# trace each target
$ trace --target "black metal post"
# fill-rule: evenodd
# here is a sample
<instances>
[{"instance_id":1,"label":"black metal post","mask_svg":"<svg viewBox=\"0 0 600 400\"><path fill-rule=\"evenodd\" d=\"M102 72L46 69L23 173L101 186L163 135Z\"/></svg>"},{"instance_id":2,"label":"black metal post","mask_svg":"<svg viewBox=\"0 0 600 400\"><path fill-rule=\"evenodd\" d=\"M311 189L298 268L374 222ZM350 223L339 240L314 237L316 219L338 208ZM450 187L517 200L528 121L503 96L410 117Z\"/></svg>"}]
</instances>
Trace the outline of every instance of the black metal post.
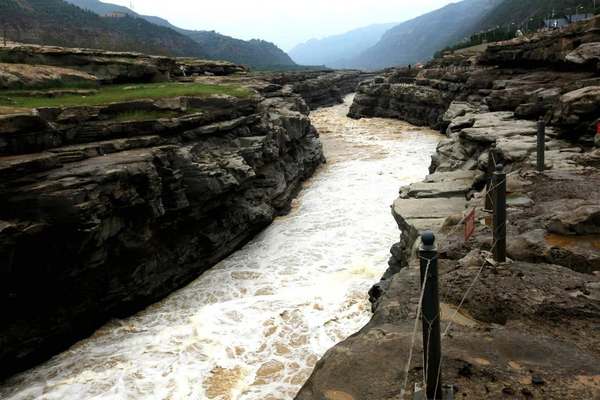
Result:
<instances>
[{"instance_id":1,"label":"black metal post","mask_svg":"<svg viewBox=\"0 0 600 400\"><path fill-rule=\"evenodd\" d=\"M546 125L544 120L540 119L537 124L537 170L542 173L545 169L545 135Z\"/></svg>"},{"instance_id":2,"label":"black metal post","mask_svg":"<svg viewBox=\"0 0 600 400\"><path fill-rule=\"evenodd\" d=\"M493 249L494 261L501 263L506 261L506 222L507 218L506 211L506 175L502 164L497 164L493 180L494 192L493 237L493 241L494 245Z\"/></svg>"},{"instance_id":3,"label":"black metal post","mask_svg":"<svg viewBox=\"0 0 600 400\"><path fill-rule=\"evenodd\" d=\"M492 182L496 164L496 145L494 142L488 152L488 177L487 175L488 180L486 188L485 209L490 212L493 210L493 197L494 195L492 190L493 186Z\"/></svg>"},{"instance_id":4,"label":"black metal post","mask_svg":"<svg viewBox=\"0 0 600 400\"><path fill-rule=\"evenodd\" d=\"M423 291L422 312L423 341L424 359L424 366L426 373L426 389L427 400L442 399L441 366L441 344L440 321L440 311L438 287L438 254L435 245L435 237L432 231L426 231L421 235L422 243L419 250L420 262L421 286Z\"/></svg>"}]
</instances>

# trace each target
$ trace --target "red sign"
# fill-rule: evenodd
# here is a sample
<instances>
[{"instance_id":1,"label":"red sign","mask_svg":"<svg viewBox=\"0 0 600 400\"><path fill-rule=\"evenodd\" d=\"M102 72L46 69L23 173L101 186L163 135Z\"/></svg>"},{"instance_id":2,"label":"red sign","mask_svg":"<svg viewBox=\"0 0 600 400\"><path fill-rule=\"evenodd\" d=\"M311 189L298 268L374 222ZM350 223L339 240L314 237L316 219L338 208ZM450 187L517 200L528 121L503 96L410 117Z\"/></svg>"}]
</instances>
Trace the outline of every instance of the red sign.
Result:
<instances>
[{"instance_id":1,"label":"red sign","mask_svg":"<svg viewBox=\"0 0 600 400\"><path fill-rule=\"evenodd\" d=\"M471 237L475 231L475 227L476 213L475 208L473 208L466 217L464 225L465 225L465 229L464 233L465 241L468 241Z\"/></svg>"},{"instance_id":2,"label":"red sign","mask_svg":"<svg viewBox=\"0 0 600 400\"><path fill-rule=\"evenodd\" d=\"M600 120L598 123L597 121L596 130L596 134L599 135L600 135Z\"/></svg>"}]
</instances>

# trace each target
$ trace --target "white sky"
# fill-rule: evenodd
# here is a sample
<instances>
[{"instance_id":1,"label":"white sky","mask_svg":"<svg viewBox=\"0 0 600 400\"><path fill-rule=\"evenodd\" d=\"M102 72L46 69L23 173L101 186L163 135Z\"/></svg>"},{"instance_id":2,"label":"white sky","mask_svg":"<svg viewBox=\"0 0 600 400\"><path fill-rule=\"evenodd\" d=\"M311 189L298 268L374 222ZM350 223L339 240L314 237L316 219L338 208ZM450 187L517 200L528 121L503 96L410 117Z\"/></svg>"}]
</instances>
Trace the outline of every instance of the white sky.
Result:
<instances>
[{"instance_id":1,"label":"white sky","mask_svg":"<svg viewBox=\"0 0 600 400\"><path fill-rule=\"evenodd\" d=\"M220 33L246 40L254 38L264 39L275 43L287 51L297 44L313 38L319 38L348 31L360 27L375 23L402 22L459 0L370 0L293 0L133 0L134 10L141 14L159 16L182 28L202 30L214 30ZM129 6L132 0L101 0L105 2Z\"/></svg>"}]
</instances>

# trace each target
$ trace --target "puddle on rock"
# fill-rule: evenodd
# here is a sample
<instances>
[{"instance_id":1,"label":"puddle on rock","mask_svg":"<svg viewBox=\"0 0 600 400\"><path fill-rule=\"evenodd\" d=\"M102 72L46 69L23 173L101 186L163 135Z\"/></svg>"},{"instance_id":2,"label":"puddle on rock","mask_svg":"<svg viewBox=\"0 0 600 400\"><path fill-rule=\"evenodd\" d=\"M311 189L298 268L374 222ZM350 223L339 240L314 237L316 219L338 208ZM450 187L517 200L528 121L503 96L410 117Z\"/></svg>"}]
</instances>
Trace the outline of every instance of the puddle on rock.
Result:
<instances>
[{"instance_id":1,"label":"puddle on rock","mask_svg":"<svg viewBox=\"0 0 600 400\"><path fill-rule=\"evenodd\" d=\"M244 247L205 273L189 285L132 317L109 323L92 336L37 367L14 377L0 386L0 398L7 400L165 399L274 400L293 398L325 351L357 331L371 318L367 292L386 270L390 244L399 240L399 232L389 210L400 186L421 180L427 175L430 158L441 136L434 132L398 121L380 119L352 120L345 116L352 98L348 97L345 104L312 112L311 118L320 133L329 163L307 182L290 215L278 219ZM350 399L349 394L330 393L336 399Z\"/></svg>"}]
</instances>

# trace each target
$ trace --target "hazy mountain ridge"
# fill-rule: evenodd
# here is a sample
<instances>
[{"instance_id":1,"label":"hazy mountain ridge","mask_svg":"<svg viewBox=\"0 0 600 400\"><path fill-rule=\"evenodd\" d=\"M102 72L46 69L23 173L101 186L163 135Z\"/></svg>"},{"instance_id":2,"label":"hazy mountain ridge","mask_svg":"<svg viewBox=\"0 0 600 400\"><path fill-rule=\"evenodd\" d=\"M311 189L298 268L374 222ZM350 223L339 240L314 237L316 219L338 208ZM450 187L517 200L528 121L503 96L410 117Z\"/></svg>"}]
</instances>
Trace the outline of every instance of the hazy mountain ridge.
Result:
<instances>
[{"instance_id":1,"label":"hazy mountain ridge","mask_svg":"<svg viewBox=\"0 0 600 400\"><path fill-rule=\"evenodd\" d=\"M368 49L349 63L352 67L367 69L378 69L398 65L414 64L428 60L439 50L464 38L469 36L481 26L482 19L491 11L503 1L501 0L465 0L458 3L452 3L442 8L398 25L387 31L376 45Z\"/></svg>"},{"instance_id":2,"label":"hazy mountain ridge","mask_svg":"<svg viewBox=\"0 0 600 400\"><path fill-rule=\"evenodd\" d=\"M331 36L321 39L312 39L304 43L295 46L289 53L293 60L299 64L312 65L324 65L334 68L341 68L348 67L350 60L356 57L379 41L385 32L397 25L397 23L390 23L388 24L376 24L356 29L342 34Z\"/></svg>"},{"instance_id":3,"label":"hazy mountain ridge","mask_svg":"<svg viewBox=\"0 0 600 400\"><path fill-rule=\"evenodd\" d=\"M141 15L126 7L103 2L96 0L64 0L70 3L101 15L105 15L114 12L126 14L143 19L153 24L172 29L189 38L201 46L207 58L230 61L235 63L249 65L255 67L284 66L294 66L295 64L288 55L274 44L266 41L256 39L248 41L234 38L211 31L200 31L188 30L177 27L162 17Z\"/></svg>"}]
</instances>

